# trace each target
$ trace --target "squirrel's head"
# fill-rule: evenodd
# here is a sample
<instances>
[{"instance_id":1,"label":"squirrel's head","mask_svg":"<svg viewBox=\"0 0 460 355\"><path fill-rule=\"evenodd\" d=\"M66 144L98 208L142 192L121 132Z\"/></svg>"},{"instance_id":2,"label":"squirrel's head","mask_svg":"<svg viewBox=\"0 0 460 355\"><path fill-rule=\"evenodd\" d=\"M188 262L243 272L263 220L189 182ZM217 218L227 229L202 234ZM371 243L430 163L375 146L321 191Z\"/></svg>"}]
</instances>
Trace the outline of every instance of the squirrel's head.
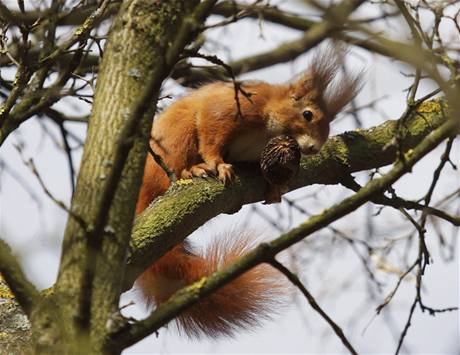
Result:
<instances>
[{"instance_id":1,"label":"squirrel's head","mask_svg":"<svg viewBox=\"0 0 460 355\"><path fill-rule=\"evenodd\" d=\"M278 97L274 100L270 100L267 110L268 119L267 124L273 135L286 134L290 135L296 139L303 154L313 154L319 151L328 138L330 124L336 116L357 94L361 86L362 73L352 75L345 73L338 75L339 68L344 62L345 51L337 46L330 46L316 53L307 71L298 78L275 93Z\"/></svg>"}]
</instances>

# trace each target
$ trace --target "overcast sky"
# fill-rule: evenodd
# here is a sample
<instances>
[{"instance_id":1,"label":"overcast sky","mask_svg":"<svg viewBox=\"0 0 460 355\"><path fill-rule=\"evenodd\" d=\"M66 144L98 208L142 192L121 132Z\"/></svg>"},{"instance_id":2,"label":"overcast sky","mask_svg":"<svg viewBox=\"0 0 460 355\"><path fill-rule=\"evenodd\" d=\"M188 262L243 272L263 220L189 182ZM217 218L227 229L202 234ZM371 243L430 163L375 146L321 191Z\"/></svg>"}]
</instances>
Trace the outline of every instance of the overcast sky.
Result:
<instances>
[{"instance_id":1,"label":"overcast sky","mask_svg":"<svg viewBox=\"0 0 460 355\"><path fill-rule=\"evenodd\" d=\"M27 274L40 288L50 287L55 280L59 259L59 251L66 218L65 213L46 197L31 173L24 165L14 145L25 143L24 157L33 157L43 180L55 196L68 204L70 196L70 187L65 156L57 150L52 137L60 141L58 130L49 122L33 119L23 124L20 129L9 138L0 151L0 161L4 163L0 172L0 235L10 244L21 259ZM388 278L383 292L373 301L369 301L364 269L350 248L345 246L314 258L306 251L306 261L298 264L303 279L322 306L343 329L359 353L394 353L396 340L406 320L415 289L413 278L403 283L390 307L391 311L375 317L375 308L393 287L398 277ZM129 349L125 353L268 353L343 353L345 348L321 319L298 294L296 300L272 321L264 322L263 327L239 335L233 339L224 339L191 341L177 334L172 327L160 330L159 337L152 336ZM411 80L400 73L411 73L409 68L379 56L372 56L359 49L352 48L348 59L349 68L365 68L367 83L358 98L358 106L381 98L376 110L363 110L361 116L364 127L370 127L390 118L398 118L405 108L405 95L402 91L409 86ZM223 29L214 30L208 34L216 43L209 51L228 61L262 51L299 36L299 32L266 23L260 28L256 21L244 20ZM406 348L413 353L434 353L453 354L459 352L459 328L458 313L454 312L433 317L416 311L406 342ZM432 239L428 239L434 263L428 267L424 280L426 287L424 297L427 304L436 307L458 306L458 260L446 264L442 261L437 241L431 232ZM280 234L261 218L251 218L251 207L245 207L235 215L217 217L195 233L193 239L200 245L225 226L232 227L236 224L244 228L248 225L270 239ZM421 162L410 175L404 177L395 186L402 197L420 198L431 181L432 172L439 156L439 152L432 154ZM314 186L287 195L301 202L309 212L316 212L349 194L343 187L318 187ZM274 83L283 82L305 69L309 55L288 63L251 73L245 77ZM410 228L397 213L385 209L383 213L373 219L375 236L382 239L403 236ZM333 225L357 238L366 238L365 222L369 209L365 207ZM260 206L263 212L275 217L283 216L283 227L289 228L305 220L305 216L294 212L292 218L288 218L286 206ZM443 196L459 183L459 172L447 169L437 190L438 196ZM134 291L123 295L122 305L134 300L137 304L126 308L127 315L146 316L145 310ZM351 117L345 117L332 126L332 135L355 127ZM80 137L84 137L85 126L69 123L67 127ZM164 94L180 95L183 91L168 81ZM451 156L454 163L460 166L460 147L457 140ZM67 112L84 112L90 108L83 101L79 106L65 107ZM402 37L404 25L395 20L384 29L397 29ZM325 234L320 232L312 238L311 245L316 245ZM432 88L429 82L424 82L420 94L426 93ZM449 227L443 231L448 239L457 237ZM297 8L293 2L282 2L282 6ZM359 14L369 16L371 9L367 7ZM77 161L81 154L81 149L73 154ZM365 182L367 174L359 174L358 178ZM303 197L317 191L317 197ZM304 255L298 246L291 248ZM212 17L209 21L213 22L219 19Z\"/></svg>"}]
</instances>

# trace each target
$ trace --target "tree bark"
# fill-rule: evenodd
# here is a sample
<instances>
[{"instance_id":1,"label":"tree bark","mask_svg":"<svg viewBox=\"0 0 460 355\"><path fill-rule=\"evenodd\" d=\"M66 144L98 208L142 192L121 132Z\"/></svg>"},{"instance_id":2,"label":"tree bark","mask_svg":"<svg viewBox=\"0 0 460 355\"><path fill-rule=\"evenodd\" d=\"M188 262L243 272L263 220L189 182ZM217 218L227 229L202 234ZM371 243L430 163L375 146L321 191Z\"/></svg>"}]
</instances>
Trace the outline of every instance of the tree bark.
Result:
<instances>
[{"instance_id":1,"label":"tree bark","mask_svg":"<svg viewBox=\"0 0 460 355\"><path fill-rule=\"evenodd\" d=\"M12 354L25 353L31 350L30 343L30 323L19 305L15 300L15 296L11 291L0 273L0 354Z\"/></svg>"},{"instance_id":2,"label":"tree bark","mask_svg":"<svg viewBox=\"0 0 460 355\"><path fill-rule=\"evenodd\" d=\"M153 113L162 81L166 78L186 44L195 36L215 1L179 0L169 1L132 0L124 2L110 32L100 69L80 171L63 242L62 255L58 278L53 294L46 298L35 310L32 315L33 332L36 350L40 352L50 352L82 353L82 344L88 344L85 350L93 353L104 352L104 344L111 325L111 317L118 313L118 304L125 261L139 187L141 180Z\"/></svg>"}]
</instances>

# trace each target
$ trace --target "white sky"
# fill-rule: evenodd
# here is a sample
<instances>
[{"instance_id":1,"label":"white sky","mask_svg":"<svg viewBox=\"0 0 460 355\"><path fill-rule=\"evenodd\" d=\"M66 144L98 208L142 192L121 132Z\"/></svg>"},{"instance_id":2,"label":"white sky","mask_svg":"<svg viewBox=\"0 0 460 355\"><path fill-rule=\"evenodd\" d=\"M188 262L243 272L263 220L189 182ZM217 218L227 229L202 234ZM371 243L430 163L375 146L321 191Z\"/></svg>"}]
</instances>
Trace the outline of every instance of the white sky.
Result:
<instances>
[{"instance_id":1,"label":"white sky","mask_svg":"<svg viewBox=\"0 0 460 355\"><path fill-rule=\"evenodd\" d=\"M0 160L22 178L40 202L40 207L19 183L17 178L4 169L0 173L0 235L10 244L21 259L28 276L41 288L49 287L55 279L58 265L60 243L66 219L65 213L45 197L36 180L22 162L13 144L25 141L25 157L33 157L43 179L56 197L68 203L71 194L65 157L42 131L38 120L32 120L22 125L19 131L11 136L0 151ZM404 282L391 305L391 326L386 325L390 312L374 318L374 309L394 285L397 278L387 277L384 292L371 301L367 298L367 286L364 281L364 270L354 254L344 245L341 250L334 246L329 254L306 253L307 261L299 265L302 277L323 308L344 330L353 345L361 353L394 353L396 341L393 334L399 334L406 320L414 292L414 280ZM159 338L152 336L127 350L124 354L145 353L322 353L341 353L345 351L343 346L323 321L299 295L297 303L275 319L250 333L240 334L234 339L223 339L190 341L176 334L173 329L161 329ZM401 72L409 73L410 69L378 56L372 56L359 49L353 49L349 57L351 67L366 68L368 80L358 99L360 105L385 96L378 106L378 112L367 110L362 113L364 127L370 127L390 118L397 118L404 109L404 89L411 83ZM299 32L264 23L262 27L262 36L257 23L248 19L222 29L214 30L209 36L230 49L214 48L212 52L228 60L257 53L299 36ZM432 317L417 310L405 343L410 353L433 353L454 354L460 350L458 312L442 314ZM432 307L458 306L458 260L447 264L442 261L435 236L430 229L428 243L431 247L434 263L428 267L425 277L424 301ZM439 156L439 152L432 154L421 162L410 175L404 177L395 187L402 197L420 198L430 183L433 169ZM302 56L294 61L249 74L245 77L281 83L305 68L309 56ZM194 234L194 239L200 243L225 225L232 227L236 224L242 225L251 208L246 206L237 215L217 217ZM382 239L405 235L395 230L404 220L397 214L385 208L381 216L374 217L376 236ZM328 187L321 190L316 198L304 198L302 203L309 212L316 212L350 193L340 187ZM357 238L365 238L366 207L361 209L333 225ZM459 173L447 168L442 181L438 187L437 196L443 196L459 185ZM250 225L270 238L279 234L262 220L252 219ZM332 135L354 127L352 119L346 118L333 125ZM298 198L318 190L318 186L289 194L290 198ZM286 207L263 206L263 211L275 217L280 208L286 215ZM146 315L142 306L135 305L127 308L128 313L138 316ZM286 228L294 226L306 218L295 212L293 219L284 223ZM460 147L457 141L453 149L452 160L460 167ZM70 123L67 127L80 136L84 136L84 126ZM132 291L123 296L122 305L137 299ZM324 233L320 233L310 242L314 246L319 245ZM59 138L57 130L50 124L45 122L47 128ZM421 94L430 91L429 82L422 86ZM178 91L170 84L166 84L166 93ZM72 111L87 109L83 103L79 107L65 108ZM394 29L405 28L403 24L393 21ZM444 232L448 239L452 237L450 229L445 227ZM362 15L370 16L368 7L360 11ZM404 231L411 230L406 222ZM81 151L73 154L77 160ZM358 176L364 182L365 173ZM210 23L219 20L211 17ZM295 6L287 1L284 5Z\"/></svg>"}]
</instances>

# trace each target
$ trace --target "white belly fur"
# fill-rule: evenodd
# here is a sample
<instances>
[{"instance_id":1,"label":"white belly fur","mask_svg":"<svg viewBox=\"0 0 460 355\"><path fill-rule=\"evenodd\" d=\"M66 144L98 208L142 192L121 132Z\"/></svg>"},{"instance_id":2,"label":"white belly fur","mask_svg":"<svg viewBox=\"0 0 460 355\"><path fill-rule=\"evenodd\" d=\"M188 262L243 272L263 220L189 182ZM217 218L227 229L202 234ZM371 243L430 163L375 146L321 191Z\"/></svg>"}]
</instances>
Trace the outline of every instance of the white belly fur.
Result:
<instances>
[{"instance_id":1,"label":"white belly fur","mask_svg":"<svg viewBox=\"0 0 460 355\"><path fill-rule=\"evenodd\" d=\"M229 162L255 162L259 160L262 151L267 143L271 137L261 130L260 132L254 131L249 131L241 134L230 142L226 156Z\"/></svg>"}]
</instances>

